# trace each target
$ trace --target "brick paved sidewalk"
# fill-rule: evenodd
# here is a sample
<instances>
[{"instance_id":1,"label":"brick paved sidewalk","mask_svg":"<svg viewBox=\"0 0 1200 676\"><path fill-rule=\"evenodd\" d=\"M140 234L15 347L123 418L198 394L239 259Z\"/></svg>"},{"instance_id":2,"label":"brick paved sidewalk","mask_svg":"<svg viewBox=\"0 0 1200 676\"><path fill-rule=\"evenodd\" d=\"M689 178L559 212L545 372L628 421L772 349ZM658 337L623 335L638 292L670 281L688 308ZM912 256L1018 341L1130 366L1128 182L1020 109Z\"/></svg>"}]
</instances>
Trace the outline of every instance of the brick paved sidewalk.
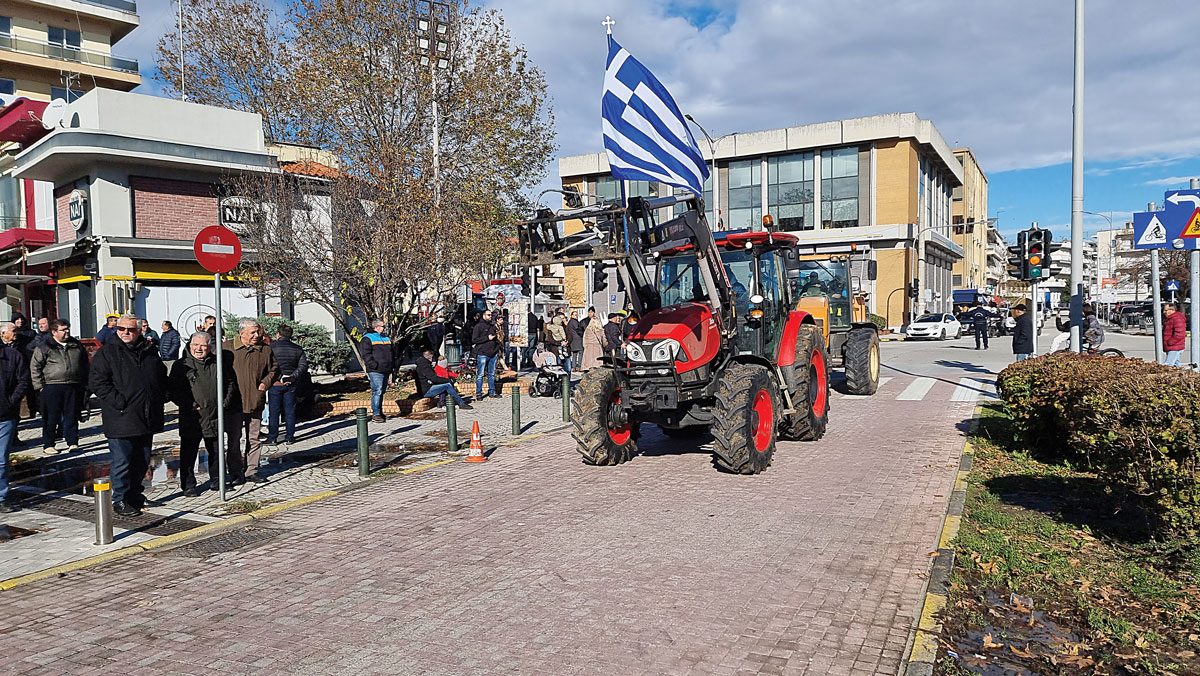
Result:
<instances>
[{"instance_id":1,"label":"brick paved sidewalk","mask_svg":"<svg viewBox=\"0 0 1200 676\"><path fill-rule=\"evenodd\" d=\"M782 443L772 469L757 478L717 474L706 450L647 431L644 454L620 468L582 466L565 432L497 451L486 465L449 464L410 476L397 476L267 520L263 543L227 552L169 552L139 556L3 592L7 626L0 643L8 673L208 673L567 674L705 673L840 674L897 673L909 638L962 445L961 424L971 416L973 401L932 405L879 397L834 409L830 433L819 443Z\"/></svg>"}]
</instances>

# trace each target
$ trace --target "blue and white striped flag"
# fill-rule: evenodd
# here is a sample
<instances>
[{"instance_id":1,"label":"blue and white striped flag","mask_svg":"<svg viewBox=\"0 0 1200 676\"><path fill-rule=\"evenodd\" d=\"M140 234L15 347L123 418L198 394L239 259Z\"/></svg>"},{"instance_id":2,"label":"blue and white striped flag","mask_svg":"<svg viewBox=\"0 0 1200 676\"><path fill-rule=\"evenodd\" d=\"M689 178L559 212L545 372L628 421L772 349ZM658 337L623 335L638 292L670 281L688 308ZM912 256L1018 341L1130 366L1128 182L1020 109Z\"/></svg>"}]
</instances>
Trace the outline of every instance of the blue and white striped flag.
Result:
<instances>
[{"instance_id":1,"label":"blue and white striped flag","mask_svg":"<svg viewBox=\"0 0 1200 676\"><path fill-rule=\"evenodd\" d=\"M674 100L654 75L609 35L609 49L602 102L603 139L613 177L622 180L640 180L660 182L690 190L700 196L709 169Z\"/></svg>"}]
</instances>

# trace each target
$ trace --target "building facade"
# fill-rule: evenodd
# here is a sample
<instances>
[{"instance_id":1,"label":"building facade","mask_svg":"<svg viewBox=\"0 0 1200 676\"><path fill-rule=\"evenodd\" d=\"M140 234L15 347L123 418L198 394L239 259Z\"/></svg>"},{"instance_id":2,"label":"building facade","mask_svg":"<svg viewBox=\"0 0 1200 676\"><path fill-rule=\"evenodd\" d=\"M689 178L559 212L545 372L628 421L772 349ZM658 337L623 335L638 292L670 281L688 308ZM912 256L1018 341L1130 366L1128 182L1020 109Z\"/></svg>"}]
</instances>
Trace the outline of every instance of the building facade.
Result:
<instances>
[{"instance_id":1,"label":"building facade","mask_svg":"<svg viewBox=\"0 0 1200 676\"><path fill-rule=\"evenodd\" d=\"M952 194L952 237L955 243L963 248L963 257L954 263L952 271L952 284L955 289L971 289L996 291L987 284L989 247L988 242L988 180L970 148L958 148L952 152L963 168L963 184L955 188Z\"/></svg>"},{"instance_id":2,"label":"building facade","mask_svg":"<svg viewBox=\"0 0 1200 676\"><path fill-rule=\"evenodd\" d=\"M288 164L303 165L297 173L313 180L310 162L280 163L264 142L261 118L255 114L105 89L91 90L67 106L64 127L45 133L12 158L11 177L49 183L53 197L53 242L23 255L28 274L44 276L46 283L27 283L27 297L39 302L35 316L55 314L69 318L79 335L93 336L107 314L131 312L156 323L169 319L184 333L214 311L213 275L196 264L193 243L200 229L220 223L218 206L229 177L241 173L288 171ZM242 316L277 314L334 328L331 316L314 306L284 307L278 298L263 297L229 277L222 290L223 311Z\"/></svg>"},{"instance_id":3,"label":"building facade","mask_svg":"<svg viewBox=\"0 0 1200 676\"><path fill-rule=\"evenodd\" d=\"M1052 265L1061 272L1046 280L1038 282L1039 293L1045 292L1043 298L1047 299L1051 307L1060 307L1069 305L1071 270L1072 246L1069 238L1064 238L1059 242L1060 248L1051 254ZM1097 276L1097 252L1096 239L1084 240L1082 249L1083 263L1083 292L1086 300L1092 298L1093 289L1097 289L1101 279Z\"/></svg>"},{"instance_id":4,"label":"building facade","mask_svg":"<svg viewBox=\"0 0 1200 676\"><path fill-rule=\"evenodd\" d=\"M764 215L772 215L778 229L797 234L803 254L852 254L854 284L868 296L868 308L894 330L909 323L915 313L951 310L952 267L963 255L963 248L952 240L952 193L963 181L963 167L932 123L912 113L890 114L725 136L715 142L717 173L705 183L704 202L715 229L745 229L761 222ZM679 189L651 182L613 180L604 153L560 158L559 172L563 187L580 191L588 202L619 202L623 188L626 196L666 196ZM581 269L565 271L567 294L572 306L594 305L601 311L623 308L625 295L612 272L603 280ZM706 160L713 161L708 148L703 148ZM917 297L909 297L915 280Z\"/></svg>"}]
</instances>

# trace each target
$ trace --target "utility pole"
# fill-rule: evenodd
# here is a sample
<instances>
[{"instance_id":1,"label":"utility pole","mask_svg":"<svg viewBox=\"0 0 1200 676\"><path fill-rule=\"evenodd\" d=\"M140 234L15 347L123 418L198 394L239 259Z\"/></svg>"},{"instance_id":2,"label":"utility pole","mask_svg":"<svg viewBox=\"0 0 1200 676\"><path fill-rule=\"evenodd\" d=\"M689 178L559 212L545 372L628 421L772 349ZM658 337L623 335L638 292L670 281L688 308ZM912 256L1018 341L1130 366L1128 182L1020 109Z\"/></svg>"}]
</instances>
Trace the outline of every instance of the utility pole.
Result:
<instances>
[{"instance_id":1,"label":"utility pole","mask_svg":"<svg viewBox=\"0 0 1200 676\"><path fill-rule=\"evenodd\" d=\"M1073 352L1079 353L1081 349L1081 333L1083 301L1083 139L1084 43L1084 0L1075 0L1073 113L1071 243L1072 249L1070 273L1071 296L1070 311L1070 345Z\"/></svg>"},{"instance_id":2,"label":"utility pole","mask_svg":"<svg viewBox=\"0 0 1200 676\"><path fill-rule=\"evenodd\" d=\"M1161 314L1162 308L1161 304L1160 263L1159 250L1155 247L1151 252L1151 276L1152 312L1155 348L1155 361L1161 363L1164 358L1162 343L1162 319ZM1147 204L1147 210L1152 213L1157 211L1157 205L1153 202ZM1135 276L1135 291L1138 282Z\"/></svg>"},{"instance_id":3,"label":"utility pole","mask_svg":"<svg viewBox=\"0 0 1200 676\"><path fill-rule=\"evenodd\" d=\"M1190 361L1192 369L1200 369L1200 344L1196 341L1200 333L1200 250L1195 249L1190 252L1190 295L1191 299L1190 320L1191 337L1190 342ZM1189 181L1190 189L1200 189L1200 179L1194 178Z\"/></svg>"}]
</instances>

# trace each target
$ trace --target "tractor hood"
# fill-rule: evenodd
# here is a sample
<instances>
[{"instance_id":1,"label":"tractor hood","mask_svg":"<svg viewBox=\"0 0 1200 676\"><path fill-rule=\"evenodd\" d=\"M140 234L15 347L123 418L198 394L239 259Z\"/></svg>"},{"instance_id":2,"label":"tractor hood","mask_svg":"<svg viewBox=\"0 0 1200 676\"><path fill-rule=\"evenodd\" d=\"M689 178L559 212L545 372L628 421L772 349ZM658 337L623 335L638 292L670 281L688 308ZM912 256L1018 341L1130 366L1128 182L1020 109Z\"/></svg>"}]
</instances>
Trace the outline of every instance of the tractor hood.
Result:
<instances>
[{"instance_id":1,"label":"tractor hood","mask_svg":"<svg viewBox=\"0 0 1200 676\"><path fill-rule=\"evenodd\" d=\"M648 359L655 345L666 340L677 341L683 353L676 361L676 369L681 372L688 371L708 363L717 355L721 339L716 320L710 307L701 303L684 303L648 312L638 323L630 336L630 341L639 343Z\"/></svg>"}]
</instances>

